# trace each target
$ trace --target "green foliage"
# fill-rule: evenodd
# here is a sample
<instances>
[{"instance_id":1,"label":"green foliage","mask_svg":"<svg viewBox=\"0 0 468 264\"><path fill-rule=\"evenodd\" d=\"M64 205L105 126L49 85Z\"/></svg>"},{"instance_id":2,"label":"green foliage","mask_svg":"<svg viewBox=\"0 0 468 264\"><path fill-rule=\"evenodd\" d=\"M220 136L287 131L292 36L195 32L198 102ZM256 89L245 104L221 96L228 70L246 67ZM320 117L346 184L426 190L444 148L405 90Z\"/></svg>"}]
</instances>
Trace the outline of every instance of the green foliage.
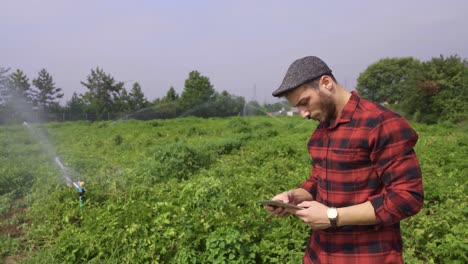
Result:
<instances>
[{"instance_id":1,"label":"green foliage","mask_svg":"<svg viewBox=\"0 0 468 264\"><path fill-rule=\"evenodd\" d=\"M148 176L153 176L155 180L175 178L180 180L187 179L193 174L197 172L198 170L209 166L211 162L211 158L208 153L202 151L198 148L191 147L183 142L176 142L176 143L160 146L156 146L152 152L152 157L148 158L147 161L143 165Z\"/></svg>"},{"instance_id":2,"label":"green foliage","mask_svg":"<svg viewBox=\"0 0 468 264\"><path fill-rule=\"evenodd\" d=\"M117 145L121 145L123 141L123 137L121 135L117 135L115 136L114 136L113 140L116 146Z\"/></svg>"},{"instance_id":3,"label":"green foliage","mask_svg":"<svg viewBox=\"0 0 468 264\"><path fill-rule=\"evenodd\" d=\"M56 87L52 77L47 70L43 68L39 72L37 78L32 81L33 85L37 88L33 90L33 101L38 105L44 107L42 108L47 108L53 104L58 103L58 99L62 98L64 94L61 93L62 89Z\"/></svg>"},{"instance_id":4,"label":"green foliage","mask_svg":"<svg viewBox=\"0 0 468 264\"><path fill-rule=\"evenodd\" d=\"M246 116L253 116L264 115L267 113L267 109L263 107L256 101L250 101L246 103L243 110L243 115Z\"/></svg>"},{"instance_id":5,"label":"green foliage","mask_svg":"<svg viewBox=\"0 0 468 264\"><path fill-rule=\"evenodd\" d=\"M380 103L389 103L397 110L401 110L407 116L418 122L423 122L428 124L447 121L458 123L468 120L468 62L457 56L445 57L441 56L422 63L410 57L406 58L391 58L383 59L369 66L359 77L357 90L361 96Z\"/></svg>"},{"instance_id":6,"label":"green foliage","mask_svg":"<svg viewBox=\"0 0 468 264\"><path fill-rule=\"evenodd\" d=\"M30 87L29 78L25 75L23 71L19 69L17 69L14 73L10 74L10 75L7 82L7 86L9 90L10 95L18 97L25 96L27 91Z\"/></svg>"},{"instance_id":7,"label":"green foliage","mask_svg":"<svg viewBox=\"0 0 468 264\"><path fill-rule=\"evenodd\" d=\"M144 113L136 115L131 114L140 120L159 118L157 119L163 119L189 116L210 117L218 117L237 116L241 114L245 101L243 97L231 95L224 90L221 94L214 92L212 96L207 97L208 99L199 98L199 100L191 99L193 98L187 99L179 98L172 86L166 96L161 99L158 99L153 102L154 106L152 109L145 109ZM190 96L200 96L191 94ZM189 96L188 94L185 98Z\"/></svg>"},{"instance_id":8,"label":"green foliage","mask_svg":"<svg viewBox=\"0 0 468 264\"><path fill-rule=\"evenodd\" d=\"M252 128L250 124L246 119L242 118L235 118L237 119L233 119L227 124L227 128L237 133L250 133L252 130Z\"/></svg>"},{"instance_id":9,"label":"green foliage","mask_svg":"<svg viewBox=\"0 0 468 264\"><path fill-rule=\"evenodd\" d=\"M10 69L11 68L8 68L0 67L0 89L2 92L0 95L1 95L2 99L7 94L3 92L6 92L5 89L7 89L8 77L8 73Z\"/></svg>"},{"instance_id":10,"label":"green foliage","mask_svg":"<svg viewBox=\"0 0 468 264\"><path fill-rule=\"evenodd\" d=\"M83 101L87 107L87 111L91 112L96 113L98 119L103 119L104 114L111 112L118 112L122 109L118 109L123 106L119 104L121 99L121 94L122 90L124 90L122 82L116 82L111 75L106 73L98 67L96 69L92 69L90 75L87 76L87 82L81 82L81 84L89 90L83 95Z\"/></svg>"},{"instance_id":11,"label":"green foliage","mask_svg":"<svg viewBox=\"0 0 468 264\"><path fill-rule=\"evenodd\" d=\"M231 95L226 91L223 91L221 94L217 93L215 95L214 102L211 107L210 116L214 117L215 116L223 117L234 116L242 114L243 108L245 104L245 100L243 97Z\"/></svg>"},{"instance_id":12,"label":"green foliage","mask_svg":"<svg viewBox=\"0 0 468 264\"><path fill-rule=\"evenodd\" d=\"M14 72L6 76L9 69L5 70L0 67L0 123L4 124L17 123L21 123L25 120L29 122L34 113L32 101L32 93L30 89L30 84L29 79L22 70L18 69Z\"/></svg>"},{"instance_id":13,"label":"green foliage","mask_svg":"<svg viewBox=\"0 0 468 264\"><path fill-rule=\"evenodd\" d=\"M372 101L381 103L386 102L392 104L402 101L402 96L406 90L410 89L415 86L416 81L420 74L421 63L417 60L411 57L407 57L405 58L388 58L382 59L377 62L370 65L364 72L360 74L357 80L357 90L360 95L371 100Z\"/></svg>"},{"instance_id":14,"label":"green foliage","mask_svg":"<svg viewBox=\"0 0 468 264\"><path fill-rule=\"evenodd\" d=\"M281 110L288 109L292 106L290 104L287 100L283 100L285 101L277 102L272 104L268 104L264 105L265 110L268 112L277 112Z\"/></svg>"},{"instance_id":15,"label":"green foliage","mask_svg":"<svg viewBox=\"0 0 468 264\"><path fill-rule=\"evenodd\" d=\"M127 103L130 111L135 111L147 107L149 104L142 91L140 84L137 82L135 82L132 87L131 91L129 92L128 101Z\"/></svg>"},{"instance_id":16,"label":"green foliage","mask_svg":"<svg viewBox=\"0 0 468 264\"><path fill-rule=\"evenodd\" d=\"M424 81L435 84L435 91L431 90L425 90L425 96L431 95L431 104L423 106L427 109L427 108L438 116L438 121L450 121L457 122L468 119L468 65L466 61L462 61L458 56L452 56L445 58L442 56L438 58L434 58L430 61L424 64L426 70L424 72Z\"/></svg>"},{"instance_id":17,"label":"green foliage","mask_svg":"<svg viewBox=\"0 0 468 264\"><path fill-rule=\"evenodd\" d=\"M204 108L208 105L211 104L214 97L215 91L212 84L210 82L208 77L202 75L197 71L190 71L188 79L185 80L185 86L180 98L180 102L182 106L183 116L190 115L200 116L204 117L208 116Z\"/></svg>"},{"instance_id":18,"label":"green foliage","mask_svg":"<svg viewBox=\"0 0 468 264\"><path fill-rule=\"evenodd\" d=\"M22 254L24 263L300 263L309 237L310 229L295 217L273 218L269 223L264 220L268 214L256 200L269 198L282 191L295 187L309 176L310 158L304 146L317 123L295 117L209 118L190 118L150 121L93 122L53 123L46 126L49 139L56 149L73 180L83 179L86 183L86 205L80 210L76 188L66 185L52 159L44 154L40 144L21 126L0 127L0 166L4 173L0 173L0 213L10 210L15 199L27 195L28 214L9 219L8 223L32 223L24 226L25 236L21 238L0 237L0 257ZM468 134L466 129L447 122L436 125L413 124L421 137L416 148L424 177L425 203L421 213L402 221L406 263L466 263L468 228L466 221L468 215L466 189Z\"/></svg>"},{"instance_id":19,"label":"green foliage","mask_svg":"<svg viewBox=\"0 0 468 264\"><path fill-rule=\"evenodd\" d=\"M86 110L86 105L82 97L80 96L75 92L74 92L70 100L66 102L66 106L65 108L67 113L69 113L72 117L76 117L74 118L69 118L69 120L77 120L82 117Z\"/></svg>"},{"instance_id":20,"label":"green foliage","mask_svg":"<svg viewBox=\"0 0 468 264\"><path fill-rule=\"evenodd\" d=\"M173 87L171 86L167 93L166 92L166 96L162 98L161 102L164 103L170 102L174 102L178 100L179 98L179 96Z\"/></svg>"}]
</instances>

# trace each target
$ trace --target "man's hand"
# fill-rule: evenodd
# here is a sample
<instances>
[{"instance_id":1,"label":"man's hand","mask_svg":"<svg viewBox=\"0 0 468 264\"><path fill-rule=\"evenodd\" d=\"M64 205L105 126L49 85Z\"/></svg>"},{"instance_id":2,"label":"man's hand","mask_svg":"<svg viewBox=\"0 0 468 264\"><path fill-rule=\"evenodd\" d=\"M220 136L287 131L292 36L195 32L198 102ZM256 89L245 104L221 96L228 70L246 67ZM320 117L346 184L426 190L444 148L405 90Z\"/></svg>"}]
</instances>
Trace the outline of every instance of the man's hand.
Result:
<instances>
[{"instance_id":1,"label":"man's hand","mask_svg":"<svg viewBox=\"0 0 468 264\"><path fill-rule=\"evenodd\" d=\"M309 201L314 200L312 196L309 192L304 189L300 188L296 189L295 189L284 192L273 197L272 200L280 201L282 202L291 204L296 205L300 203L305 201ZM277 207L266 205L263 207L270 212L270 214L278 216L285 216L289 215L295 211L294 209L288 209L281 207Z\"/></svg>"},{"instance_id":2,"label":"man's hand","mask_svg":"<svg viewBox=\"0 0 468 264\"><path fill-rule=\"evenodd\" d=\"M327 215L327 211L328 207L322 204L315 201L306 201L298 204L298 206L307 208L302 210L294 210L294 214L308 225L313 229L317 230L318 229L325 229L331 226L330 222Z\"/></svg>"}]
</instances>

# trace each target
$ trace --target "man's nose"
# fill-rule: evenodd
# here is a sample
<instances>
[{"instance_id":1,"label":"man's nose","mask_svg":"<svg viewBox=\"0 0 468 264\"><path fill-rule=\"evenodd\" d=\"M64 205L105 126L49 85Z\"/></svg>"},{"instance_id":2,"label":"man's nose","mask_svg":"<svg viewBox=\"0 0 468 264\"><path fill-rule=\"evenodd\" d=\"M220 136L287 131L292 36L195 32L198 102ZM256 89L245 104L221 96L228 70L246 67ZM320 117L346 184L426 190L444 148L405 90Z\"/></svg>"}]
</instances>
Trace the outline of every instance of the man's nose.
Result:
<instances>
[{"instance_id":1,"label":"man's nose","mask_svg":"<svg viewBox=\"0 0 468 264\"><path fill-rule=\"evenodd\" d=\"M309 118L310 114L310 112L305 110L300 110L300 113L303 118Z\"/></svg>"}]
</instances>

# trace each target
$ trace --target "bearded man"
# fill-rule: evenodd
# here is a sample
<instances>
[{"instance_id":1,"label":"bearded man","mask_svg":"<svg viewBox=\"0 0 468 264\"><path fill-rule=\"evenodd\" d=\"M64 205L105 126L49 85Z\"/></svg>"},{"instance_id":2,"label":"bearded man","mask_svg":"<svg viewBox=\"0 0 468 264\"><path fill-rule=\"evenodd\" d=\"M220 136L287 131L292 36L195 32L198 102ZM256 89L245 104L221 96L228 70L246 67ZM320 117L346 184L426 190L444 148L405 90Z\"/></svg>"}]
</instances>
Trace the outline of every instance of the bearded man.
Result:
<instances>
[{"instance_id":1,"label":"bearded man","mask_svg":"<svg viewBox=\"0 0 468 264\"><path fill-rule=\"evenodd\" d=\"M311 136L307 146L313 162L310 177L297 188L279 194L271 199L305 208L301 210L264 205L273 215L282 216L293 214L313 229L303 260L304 263L354 263L358 264L389 263L403 263L402 254L403 247L400 226L400 221L419 212L423 204L423 190L421 172L414 147L418 139L417 134L403 117L379 104L371 102L359 97L357 93L348 91L336 81L328 65L316 56L309 56L294 61L289 68L280 87L272 93L276 97L286 97L292 106L297 107L302 117L319 121L318 126Z\"/></svg>"}]
</instances>

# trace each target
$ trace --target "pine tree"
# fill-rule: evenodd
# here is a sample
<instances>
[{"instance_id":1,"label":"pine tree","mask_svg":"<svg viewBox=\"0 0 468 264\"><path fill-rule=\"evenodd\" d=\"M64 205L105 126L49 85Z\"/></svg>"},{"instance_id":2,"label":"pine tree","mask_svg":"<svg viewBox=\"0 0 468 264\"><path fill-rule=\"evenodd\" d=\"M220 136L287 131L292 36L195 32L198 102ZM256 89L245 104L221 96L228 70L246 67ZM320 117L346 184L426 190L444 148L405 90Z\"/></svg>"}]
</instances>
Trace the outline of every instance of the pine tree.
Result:
<instances>
[{"instance_id":1,"label":"pine tree","mask_svg":"<svg viewBox=\"0 0 468 264\"><path fill-rule=\"evenodd\" d=\"M17 70L9 75L7 79L2 81L6 84L2 92L5 96L2 95L4 101L2 109L3 114L7 115L9 121L14 121L18 122L27 121L32 121L34 118L34 111L31 98L30 90L30 85L29 80L22 70L17 69Z\"/></svg>"},{"instance_id":2,"label":"pine tree","mask_svg":"<svg viewBox=\"0 0 468 264\"><path fill-rule=\"evenodd\" d=\"M131 111L135 111L144 108L148 106L148 102L143 92L142 92L140 84L136 81L133 85L132 90L130 91L128 100Z\"/></svg>"},{"instance_id":3,"label":"pine tree","mask_svg":"<svg viewBox=\"0 0 468 264\"><path fill-rule=\"evenodd\" d=\"M9 95L8 84L8 73L10 69L8 68L6 68L0 67L0 105L4 105L8 99Z\"/></svg>"},{"instance_id":4,"label":"pine tree","mask_svg":"<svg viewBox=\"0 0 468 264\"><path fill-rule=\"evenodd\" d=\"M36 104L46 109L50 107L53 104L57 104L59 99L63 98L64 94L61 93L62 89L56 87L52 77L47 71L47 70L43 68L39 72L37 78L32 81L32 82L36 89L32 90L33 100Z\"/></svg>"},{"instance_id":5,"label":"pine tree","mask_svg":"<svg viewBox=\"0 0 468 264\"><path fill-rule=\"evenodd\" d=\"M103 70L98 67L94 71L94 69L91 70L91 74L87 76L87 82L81 82L88 90L83 96L83 100L90 110L96 114L98 119L104 118L107 114L120 110L118 109L114 109L119 107L119 105L115 103L119 101L124 84L123 82L116 82L110 74L106 74Z\"/></svg>"},{"instance_id":6,"label":"pine tree","mask_svg":"<svg viewBox=\"0 0 468 264\"><path fill-rule=\"evenodd\" d=\"M23 71L19 69L17 69L14 73L10 74L10 75L7 81L8 93L9 91L10 96L17 98L26 98L28 102L30 99L29 89L30 87L29 78L25 75Z\"/></svg>"},{"instance_id":7,"label":"pine tree","mask_svg":"<svg viewBox=\"0 0 468 264\"><path fill-rule=\"evenodd\" d=\"M178 100L179 98L179 96L173 87L172 85L166 94L166 96L162 98L162 102L168 103L169 102L174 102Z\"/></svg>"}]
</instances>

